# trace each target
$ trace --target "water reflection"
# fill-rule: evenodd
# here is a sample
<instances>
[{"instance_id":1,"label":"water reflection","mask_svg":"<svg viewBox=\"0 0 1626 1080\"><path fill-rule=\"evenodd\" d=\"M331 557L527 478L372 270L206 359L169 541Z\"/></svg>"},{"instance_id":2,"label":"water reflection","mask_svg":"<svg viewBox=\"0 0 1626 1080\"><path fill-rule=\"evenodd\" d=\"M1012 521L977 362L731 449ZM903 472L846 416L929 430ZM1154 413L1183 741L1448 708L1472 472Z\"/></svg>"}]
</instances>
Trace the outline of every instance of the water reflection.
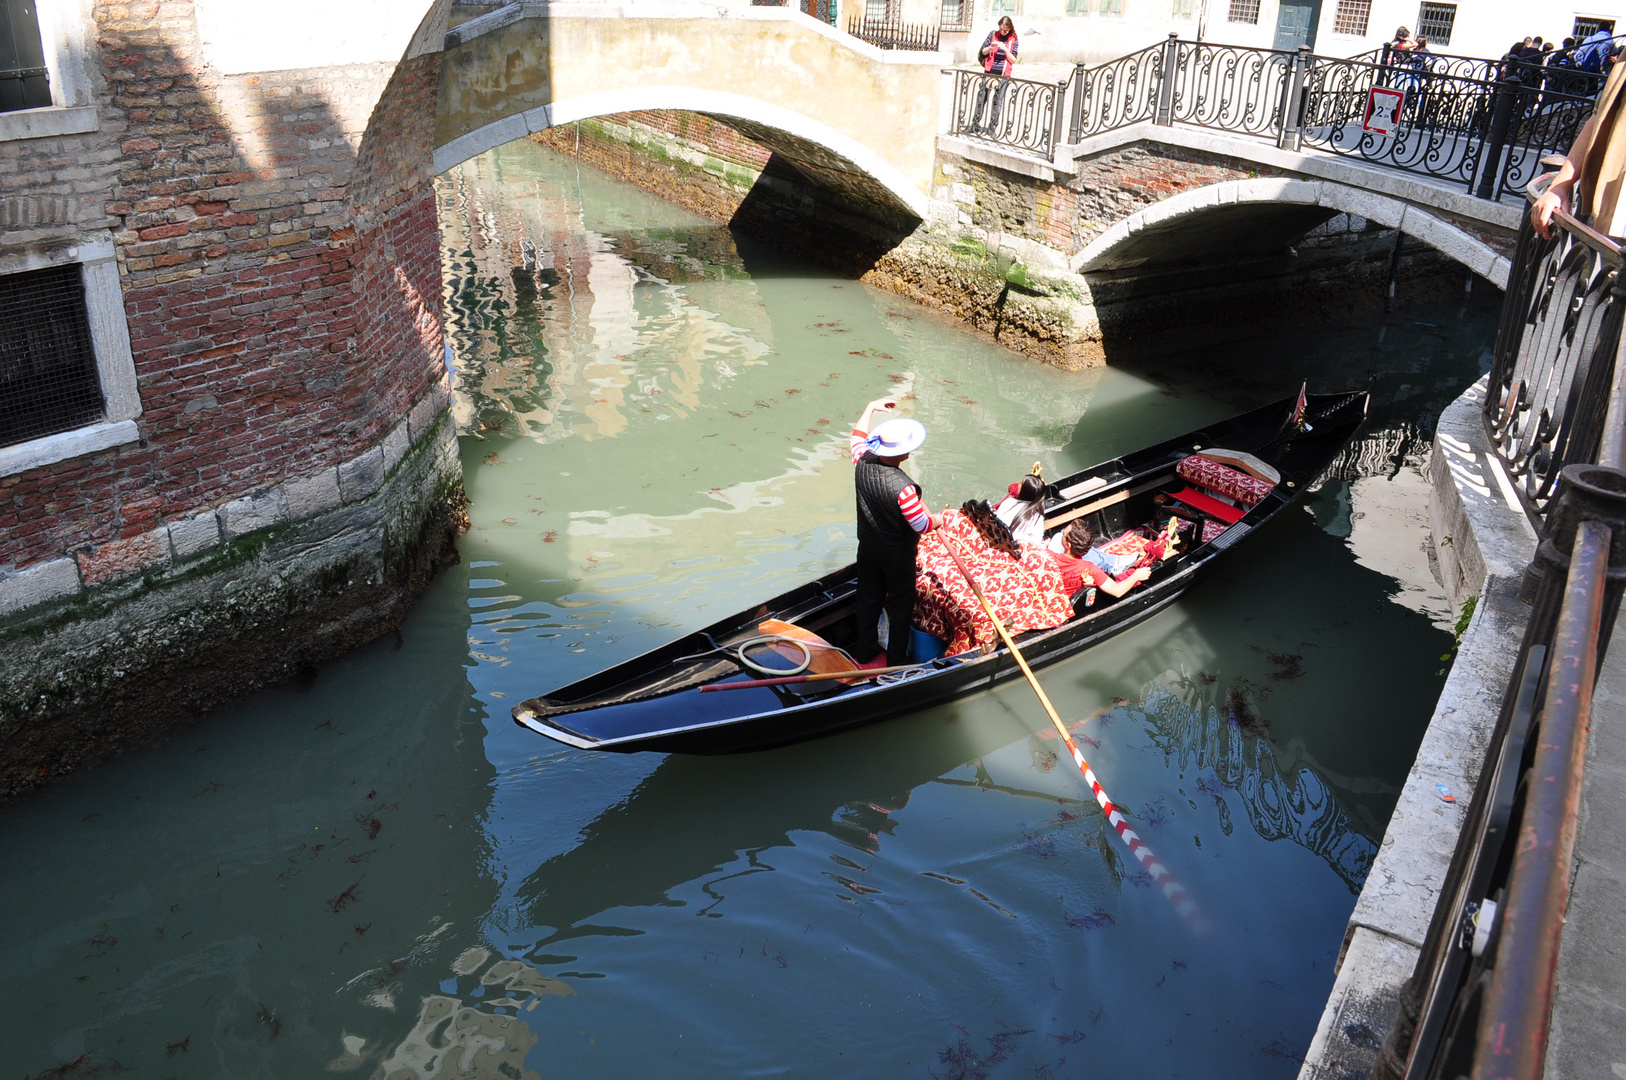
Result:
<instances>
[{"instance_id":1,"label":"water reflection","mask_svg":"<svg viewBox=\"0 0 1626 1080\"><path fill-rule=\"evenodd\" d=\"M1313 1031L1343 927L1428 713L1448 621L1405 517L1427 508L1418 470L1429 414L1476 375L1495 307L1396 314L1391 329L1360 323L1295 333L1160 358L1158 368L1067 374L1019 360L903 301L777 259L675 209L523 144L466 163L442 186L446 291L473 528L400 634L322 668L316 681L248 699L171 744L108 766L0 818L0 1043L20 1076L129 1069L136 1075L448 1077L661 1075L1052 1076L1090 1074L1290 1076ZM1300 509L1245 544L1174 609L1042 677L1111 793L1219 930L1194 939L1105 825L1023 685L796 748L716 760L584 754L553 746L511 724L508 707L849 561L853 543L844 428L863 401L892 390L933 433L913 464L935 506L998 492L1036 459L1054 476L1298 389L1360 384L1377 375L1370 432ZM1446 341L1414 321L1452 325Z\"/></svg>"}]
</instances>

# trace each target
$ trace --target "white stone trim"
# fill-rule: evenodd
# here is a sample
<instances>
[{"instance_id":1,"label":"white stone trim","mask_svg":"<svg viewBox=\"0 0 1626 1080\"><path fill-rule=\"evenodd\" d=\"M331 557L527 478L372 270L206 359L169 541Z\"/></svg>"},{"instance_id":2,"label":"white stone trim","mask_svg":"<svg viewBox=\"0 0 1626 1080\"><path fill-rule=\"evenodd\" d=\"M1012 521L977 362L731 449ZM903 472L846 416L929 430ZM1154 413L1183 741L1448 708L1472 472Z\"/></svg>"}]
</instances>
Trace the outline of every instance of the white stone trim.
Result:
<instances>
[{"instance_id":1,"label":"white stone trim","mask_svg":"<svg viewBox=\"0 0 1626 1080\"><path fill-rule=\"evenodd\" d=\"M814 142L842 156L885 188L917 217L925 221L929 213L929 199L897 169L861 143L805 115L777 105L743 95L678 86L653 86L594 94L557 101L493 122L434 149L434 170L438 174L498 146L547 128L598 116L646 110L672 110L696 112L749 121ZM782 11L774 8L754 8L750 11Z\"/></svg>"},{"instance_id":2,"label":"white stone trim","mask_svg":"<svg viewBox=\"0 0 1626 1080\"><path fill-rule=\"evenodd\" d=\"M77 594L82 589L77 562L72 557L64 557L41 563L37 563L19 571L0 573L0 618L22 610Z\"/></svg>"},{"instance_id":3,"label":"white stone trim","mask_svg":"<svg viewBox=\"0 0 1626 1080\"><path fill-rule=\"evenodd\" d=\"M1417 206L1383 194L1328 181L1277 178L1219 182L1183 192L1157 202L1112 225L1072 258L1070 267L1080 274L1098 268L1119 245L1142 230L1194 214L1209 212L1223 206L1253 203L1284 203L1321 206L1334 211L1357 215L1413 236L1505 289L1510 268L1509 260L1463 229Z\"/></svg>"},{"instance_id":4,"label":"white stone trim","mask_svg":"<svg viewBox=\"0 0 1626 1080\"><path fill-rule=\"evenodd\" d=\"M211 508L203 508L169 521L144 534L118 542L160 554L133 572L202 555L225 541L329 512L377 493L411 447L401 444L409 430L409 421L403 417L381 441L351 460L287 480ZM71 554L13 571L0 570L0 617L77 594L83 587L78 562ZM414 441L426 437L455 444L456 436L448 408L449 399L443 383L435 385L410 411L419 420L411 434ZM31 448L56 439L83 437L87 429L24 445ZM100 427L125 428L134 436L134 422ZM386 447L394 448L393 459L385 469ZM0 461L7 452L19 448L0 449ZM446 451L455 455L455 445Z\"/></svg>"},{"instance_id":5,"label":"white stone trim","mask_svg":"<svg viewBox=\"0 0 1626 1080\"><path fill-rule=\"evenodd\" d=\"M0 476L7 476L77 457L140 442L139 428L131 419L113 422L103 422L0 449Z\"/></svg>"},{"instance_id":6,"label":"white stone trim","mask_svg":"<svg viewBox=\"0 0 1626 1080\"><path fill-rule=\"evenodd\" d=\"M94 424L0 449L0 476L6 476L118 446L139 442L141 436L135 422L142 410L111 232L100 230L77 242L37 247L0 255L0 275L75 263L81 266L87 320L104 404L103 417Z\"/></svg>"},{"instance_id":7,"label":"white stone trim","mask_svg":"<svg viewBox=\"0 0 1626 1080\"><path fill-rule=\"evenodd\" d=\"M86 133L98 130L98 110L92 106L50 106L39 108L0 113L0 142Z\"/></svg>"}]
</instances>

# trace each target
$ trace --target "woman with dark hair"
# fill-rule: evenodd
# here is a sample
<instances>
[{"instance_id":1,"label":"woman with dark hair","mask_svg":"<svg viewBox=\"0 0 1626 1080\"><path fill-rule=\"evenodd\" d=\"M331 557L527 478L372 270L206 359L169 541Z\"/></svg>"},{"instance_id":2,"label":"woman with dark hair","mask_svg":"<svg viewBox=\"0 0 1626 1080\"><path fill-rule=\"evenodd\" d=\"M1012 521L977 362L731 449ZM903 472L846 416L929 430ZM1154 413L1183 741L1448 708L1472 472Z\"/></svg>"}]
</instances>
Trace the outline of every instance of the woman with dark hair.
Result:
<instances>
[{"instance_id":1,"label":"woman with dark hair","mask_svg":"<svg viewBox=\"0 0 1626 1080\"><path fill-rule=\"evenodd\" d=\"M1002 16L995 31L989 33L976 57L986 73L1004 79L1009 77L1017 61L1019 42L1010 16ZM993 100L987 125L978 124L990 93L991 80L983 79L980 83L970 130L974 132L981 130L996 135L1003 102L1009 87L1007 82L1001 81L993 92Z\"/></svg>"},{"instance_id":2,"label":"woman with dark hair","mask_svg":"<svg viewBox=\"0 0 1626 1080\"><path fill-rule=\"evenodd\" d=\"M1009 496L994 507L994 513L1008 528L1017 541L1024 544L1039 545L1043 543L1044 525L1044 500L1046 485L1041 476L1034 472L1009 487Z\"/></svg>"}]
</instances>

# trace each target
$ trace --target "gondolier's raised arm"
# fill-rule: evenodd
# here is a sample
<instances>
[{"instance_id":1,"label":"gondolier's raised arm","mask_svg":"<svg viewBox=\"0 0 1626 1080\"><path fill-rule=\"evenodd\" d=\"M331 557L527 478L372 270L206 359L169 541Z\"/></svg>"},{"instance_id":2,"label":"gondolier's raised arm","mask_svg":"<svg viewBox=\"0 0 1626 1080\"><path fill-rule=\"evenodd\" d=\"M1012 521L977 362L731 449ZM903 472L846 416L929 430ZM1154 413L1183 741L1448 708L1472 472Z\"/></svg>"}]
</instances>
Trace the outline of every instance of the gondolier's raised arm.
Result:
<instances>
[{"instance_id":1,"label":"gondolier's raised arm","mask_svg":"<svg viewBox=\"0 0 1626 1080\"><path fill-rule=\"evenodd\" d=\"M855 424L850 437L850 446L851 460L855 465L867 450L866 441L874 425L874 413L878 411L890 412L896 409L898 404L896 399L884 397L869 402Z\"/></svg>"}]
</instances>

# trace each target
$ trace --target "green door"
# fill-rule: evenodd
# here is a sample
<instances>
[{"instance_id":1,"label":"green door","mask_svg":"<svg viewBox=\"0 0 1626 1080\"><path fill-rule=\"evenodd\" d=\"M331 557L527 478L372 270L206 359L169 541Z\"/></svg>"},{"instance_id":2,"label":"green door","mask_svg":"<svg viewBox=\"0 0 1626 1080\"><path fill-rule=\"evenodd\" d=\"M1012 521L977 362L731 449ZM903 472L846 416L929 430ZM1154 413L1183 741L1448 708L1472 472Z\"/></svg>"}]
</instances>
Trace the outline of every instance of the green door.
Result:
<instances>
[{"instance_id":1,"label":"green door","mask_svg":"<svg viewBox=\"0 0 1626 1080\"><path fill-rule=\"evenodd\" d=\"M1301 44L1314 47L1317 23L1319 19L1320 0L1280 0L1274 47L1279 50L1296 50Z\"/></svg>"}]
</instances>

